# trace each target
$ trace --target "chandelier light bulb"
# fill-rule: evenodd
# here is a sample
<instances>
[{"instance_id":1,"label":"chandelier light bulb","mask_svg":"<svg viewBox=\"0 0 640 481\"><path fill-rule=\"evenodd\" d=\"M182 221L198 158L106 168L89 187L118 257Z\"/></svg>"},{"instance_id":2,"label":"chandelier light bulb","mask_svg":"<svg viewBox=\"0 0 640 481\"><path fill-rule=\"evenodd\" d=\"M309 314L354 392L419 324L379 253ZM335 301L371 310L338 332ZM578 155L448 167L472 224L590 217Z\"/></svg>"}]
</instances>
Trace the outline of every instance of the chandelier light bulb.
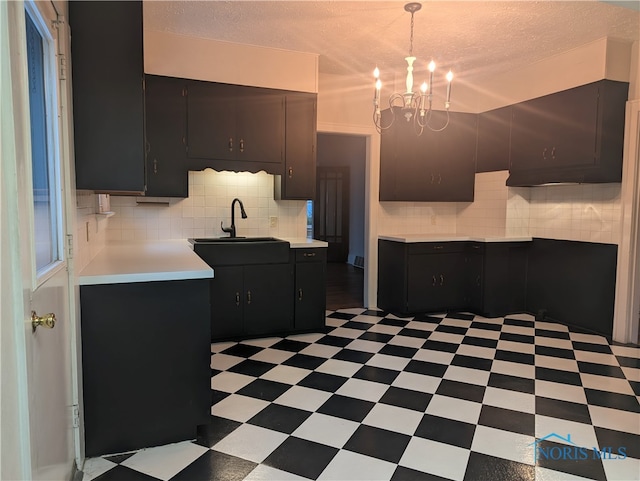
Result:
<instances>
[{"instance_id":1,"label":"chandelier light bulb","mask_svg":"<svg viewBox=\"0 0 640 481\"><path fill-rule=\"evenodd\" d=\"M422 83L420 89L424 95L427 92L428 86L426 81Z\"/></svg>"},{"instance_id":2,"label":"chandelier light bulb","mask_svg":"<svg viewBox=\"0 0 640 481\"><path fill-rule=\"evenodd\" d=\"M377 79L375 85L376 90L378 90L378 92L381 88L382 84L380 79Z\"/></svg>"},{"instance_id":3,"label":"chandelier light bulb","mask_svg":"<svg viewBox=\"0 0 640 481\"><path fill-rule=\"evenodd\" d=\"M451 83L452 80L454 75L453 74L451 70L448 70L450 71L446 74L446 78L449 83Z\"/></svg>"},{"instance_id":4,"label":"chandelier light bulb","mask_svg":"<svg viewBox=\"0 0 640 481\"><path fill-rule=\"evenodd\" d=\"M376 67L373 72L374 77L375 79L379 79L380 72L377 66Z\"/></svg>"},{"instance_id":5,"label":"chandelier light bulb","mask_svg":"<svg viewBox=\"0 0 640 481\"><path fill-rule=\"evenodd\" d=\"M432 59L428 65L428 68L431 73L433 73L435 71L436 65L434 61Z\"/></svg>"}]
</instances>

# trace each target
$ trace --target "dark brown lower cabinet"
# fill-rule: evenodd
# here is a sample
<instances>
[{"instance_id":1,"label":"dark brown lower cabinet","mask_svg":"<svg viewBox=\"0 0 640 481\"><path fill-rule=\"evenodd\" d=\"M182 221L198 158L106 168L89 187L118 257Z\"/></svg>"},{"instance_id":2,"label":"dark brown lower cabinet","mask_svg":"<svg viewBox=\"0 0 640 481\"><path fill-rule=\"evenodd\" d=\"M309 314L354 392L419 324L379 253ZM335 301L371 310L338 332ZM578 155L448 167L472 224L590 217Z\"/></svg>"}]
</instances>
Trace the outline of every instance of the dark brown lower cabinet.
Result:
<instances>
[{"instance_id":1,"label":"dark brown lower cabinet","mask_svg":"<svg viewBox=\"0 0 640 481\"><path fill-rule=\"evenodd\" d=\"M209 279L80 286L85 447L87 457L126 452L195 438L197 425L209 423L211 398L210 383L210 330Z\"/></svg>"},{"instance_id":2,"label":"dark brown lower cabinet","mask_svg":"<svg viewBox=\"0 0 640 481\"><path fill-rule=\"evenodd\" d=\"M295 261L294 319L294 331L306 331L322 329L325 325L326 309L326 272L327 248L311 248L309 249L293 249Z\"/></svg>"}]
</instances>

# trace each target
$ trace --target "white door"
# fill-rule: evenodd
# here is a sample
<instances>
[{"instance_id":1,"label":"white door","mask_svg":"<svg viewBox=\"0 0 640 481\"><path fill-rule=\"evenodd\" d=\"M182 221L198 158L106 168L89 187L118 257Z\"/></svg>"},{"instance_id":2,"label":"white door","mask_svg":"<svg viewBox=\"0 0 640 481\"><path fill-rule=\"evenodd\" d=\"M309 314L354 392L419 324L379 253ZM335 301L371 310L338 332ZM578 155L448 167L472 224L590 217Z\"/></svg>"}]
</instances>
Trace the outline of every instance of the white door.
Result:
<instances>
[{"instance_id":1,"label":"white door","mask_svg":"<svg viewBox=\"0 0 640 481\"><path fill-rule=\"evenodd\" d=\"M2 318L2 356L15 364L2 367L4 402L5 388L16 392L13 397L7 392L8 403L2 407L14 416L15 432L7 433L3 418L1 479L68 480L71 476L75 452L74 447L72 371L72 326L70 304L73 295L65 249L67 226L66 210L69 204L68 173L69 160L66 110L60 102L66 102L66 86L60 79L57 34L57 11L50 1L0 2L3 41L9 39L10 77L6 76L6 56L2 55L2 98L14 99L10 108L3 104L2 121L3 218L2 277L14 283L5 286L13 295L3 293ZM45 319L43 325L33 329L32 313ZM6 340L5 333L13 334L13 339ZM12 120L5 114L12 108ZM11 435L16 446L9 445ZM7 460L6 453L16 455ZM3 55L8 51L3 44Z\"/></svg>"}]
</instances>

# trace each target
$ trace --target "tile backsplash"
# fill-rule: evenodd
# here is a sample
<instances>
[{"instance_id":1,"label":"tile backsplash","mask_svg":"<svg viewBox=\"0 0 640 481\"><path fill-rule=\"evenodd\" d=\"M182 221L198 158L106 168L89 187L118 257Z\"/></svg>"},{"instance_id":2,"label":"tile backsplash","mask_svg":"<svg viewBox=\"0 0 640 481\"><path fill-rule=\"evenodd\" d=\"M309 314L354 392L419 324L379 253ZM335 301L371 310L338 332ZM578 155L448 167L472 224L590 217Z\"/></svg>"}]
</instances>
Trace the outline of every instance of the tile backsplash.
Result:
<instances>
[{"instance_id":1,"label":"tile backsplash","mask_svg":"<svg viewBox=\"0 0 640 481\"><path fill-rule=\"evenodd\" d=\"M236 205L235 222L238 236L265 236L306 237L306 201L274 201L273 196L273 176L263 172L255 173L216 172L208 168L203 171L189 172L189 197L185 199L171 198L142 198L131 196L111 196L111 210L116 214L109 220L106 232L107 240L152 240L227 235L221 230L220 223L227 227L231 224L231 204L234 198L242 200L248 219L241 219L240 210Z\"/></svg>"}]
</instances>

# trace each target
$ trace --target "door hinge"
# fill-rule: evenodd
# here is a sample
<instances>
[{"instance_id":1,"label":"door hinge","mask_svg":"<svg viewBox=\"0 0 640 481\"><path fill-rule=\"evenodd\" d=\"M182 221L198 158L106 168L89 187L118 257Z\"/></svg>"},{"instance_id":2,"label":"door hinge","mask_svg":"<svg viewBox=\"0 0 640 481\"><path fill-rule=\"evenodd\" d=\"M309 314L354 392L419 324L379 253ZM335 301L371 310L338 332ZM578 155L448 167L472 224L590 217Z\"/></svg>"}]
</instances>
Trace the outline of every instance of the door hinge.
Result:
<instances>
[{"instance_id":1,"label":"door hinge","mask_svg":"<svg viewBox=\"0 0 640 481\"><path fill-rule=\"evenodd\" d=\"M68 234L66 236L66 240L67 244L66 246L67 254L67 258L73 258L73 236L72 234Z\"/></svg>"},{"instance_id":2,"label":"door hinge","mask_svg":"<svg viewBox=\"0 0 640 481\"><path fill-rule=\"evenodd\" d=\"M67 62L66 55L63 53L58 53L59 80L66 80L67 66Z\"/></svg>"},{"instance_id":3,"label":"door hinge","mask_svg":"<svg viewBox=\"0 0 640 481\"><path fill-rule=\"evenodd\" d=\"M75 404L71 406L72 412L72 425L74 428L78 428L80 424L79 415L79 405Z\"/></svg>"}]
</instances>

